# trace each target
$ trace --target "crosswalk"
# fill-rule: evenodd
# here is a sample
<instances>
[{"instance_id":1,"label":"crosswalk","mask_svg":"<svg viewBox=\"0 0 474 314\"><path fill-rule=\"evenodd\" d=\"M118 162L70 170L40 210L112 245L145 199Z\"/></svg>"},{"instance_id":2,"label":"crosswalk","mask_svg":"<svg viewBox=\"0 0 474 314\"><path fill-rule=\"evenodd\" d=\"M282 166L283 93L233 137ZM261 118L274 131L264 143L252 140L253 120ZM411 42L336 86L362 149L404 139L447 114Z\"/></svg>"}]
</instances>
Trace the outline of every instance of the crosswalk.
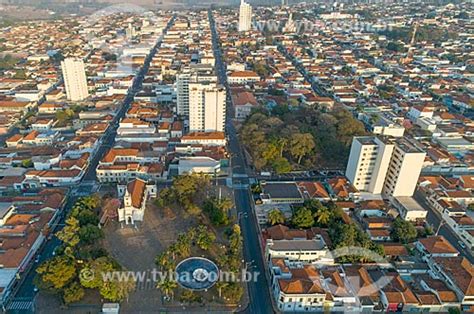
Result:
<instances>
[{"instance_id":1,"label":"crosswalk","mask_svg":"<svg viewBox=\"0 0 474 314\"><path fill-rule=\"evenodd\" d=\"M12 300L7 306L7 310L14 311L25 311L29 313L31 312L32 314L34 311L34 301L30 299L31 300Z\"/></svg>"}]
</instances>

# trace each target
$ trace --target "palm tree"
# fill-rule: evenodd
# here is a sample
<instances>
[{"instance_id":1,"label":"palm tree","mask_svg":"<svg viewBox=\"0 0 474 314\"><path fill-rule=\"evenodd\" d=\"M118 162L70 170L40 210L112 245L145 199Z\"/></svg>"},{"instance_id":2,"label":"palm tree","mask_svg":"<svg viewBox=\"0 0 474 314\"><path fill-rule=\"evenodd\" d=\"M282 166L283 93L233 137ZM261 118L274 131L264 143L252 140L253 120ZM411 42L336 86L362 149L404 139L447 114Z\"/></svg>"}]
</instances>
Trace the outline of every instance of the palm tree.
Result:
<instances>
[{"instance_id":1,"label":"palm tree","mask_svg":"<svg viewBox=\"0 0 474 314\"><path fill-rule=\"evenodd\" d=\"M176 281L168 279L165 279L157 283L157 288L161 290L166 297L173 297L174 295L174 289L178 288L177 287L177 285Z\"/></svg>"},{"instance_id":2,"label":"palm tree","mask_svg":"<svg viewBox=\"0 0 474 314\"><path fill-rule=\"evenodd\" d=\"M230 284L227 282L223 281L219 281L216 283L216 287L218 288L219 293L219 297L222 297L222 289L228 286Z\"/></svg>"},{"instance_id":3,"label":"palm tree","mask_svg":"<svg viewBox=\"0 0 474 314\"><path fill-rule=\"evenodd\" d=\"M277 209L272 209L268 214L268 221L269 221L271 225L280 224L284 223L285 222L285 218L281 210Z\"/></svg>"},{"instance_id":4,"label":"palm tree","mask_svg":"<svg viewBox=\"0 0 474 314\"><path fill-rule=\"evenodd\" d=\"M177 259L176 258L176 256L179 252L179 251L176 244L173 244L168 247L167 252L171 255L173 260Z\"/></svg>"},{"instance_id":5,"label":"palm tree","mask_svg":"<svg viewBox=\"0 0 474 314\"><path fill-rule=\"evenodd\" d=\"M227 213L233 206L234 205L232 201L228 198L224 198L224 199L219 200L217 206L220 209L225 213Z\"/></svg>"},{"instance_id":6,"label":"palm tree","mask_svg":"<svg viewBox=\"0 0 474 314\"><path fill-rule=\"evenodd\" d=\"M177 253L182 257L188 257L191 253L191 248L192 240L187 234L181 233L183 234L178 235L178 238L176 244Z\"/></svg>"},{"instance_id":7,"label":"palm tree","mask_svg":"<svg viewBox=\"0 0 474 314\"><path fill-rule=\"evenodd\" d=\"M316 221L319 225L323 225L325 226L330 222L331 218L331 213L328 208L323 206L323 207L318 208L316 212L314 214Z\"/></svg>"},{"instance_id":8,"label":"palm tree","mask_svg":"<svg viewBox=\"0 0 474 314\"><path fill-rule=\"evenodd\" d=\"M175 254L168 251L165 251L157 256L155 260L155 264L160 267L161 267L162 270L172 270L175 268L175 264L174 259L171 255L171 254Z\"/></svg>"},{"instance_id":9,"label":"palm tree","mask_svg":"<svg viewBox=\"0 0 474 314\"><path fill-rule=\"evenodd\" d=\"M198 227L198 228L196 236L196 244L203 250L208 250L212 244L216 239L216 237L214 233L206 228L206 227L202 225Z\"/></svg>"}]
</instances>

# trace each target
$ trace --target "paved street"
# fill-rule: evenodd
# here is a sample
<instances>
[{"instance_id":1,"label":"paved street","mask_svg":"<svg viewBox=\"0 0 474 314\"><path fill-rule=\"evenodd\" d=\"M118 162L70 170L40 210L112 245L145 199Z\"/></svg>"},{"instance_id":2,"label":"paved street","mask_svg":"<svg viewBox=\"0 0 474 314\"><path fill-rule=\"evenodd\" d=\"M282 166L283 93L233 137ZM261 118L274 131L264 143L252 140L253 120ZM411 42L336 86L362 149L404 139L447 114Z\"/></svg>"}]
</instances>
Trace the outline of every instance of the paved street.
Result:
<instances>
[{"instance_id":1,"label":"paved street","mask_svg":"<svg viewBox=\"0 0 474 314\"><path fill-rule=\"evenodd\" d=\"M439 230L438 234L444 237L459 251L461 255L465 257L472 263L474 263L474 258L471 251L467 248L464 248L459 244L460 240L455 233L447 224L443 223L441 227L440 226L442 219L440 214L429 205L419 193L415 193L415 198L420 205L428 211L427 222L433 227L433 231L436 232Z\"/></svg>"},{"instance_id":2,"label":"paved street","mask_svg":"<svg viewBox=\"0 0 474 314\"><path fill-rule=\"evenodd\" d=\"M63 228L67 214L77 199L76 191L81 191L81 194L92 194L92 188L91 181L96 181L96 169L99 162L106 151L110 147L114 144L116 132L118 126L117 122L124 117L132 102L133 102L134 96L140 89L146 73L147 73L150 63L161 43L163 36L161 36L152 50L146 59L144 64L137 74L132 87L129 91L122 105L107 131L101 139L101 144L92 158L86 171L79 185L71 189L69 197L61 217L56 227L55 232ZM39 262L31 265L29 269L25 271L25 275L21 282L17 292L15 294L15 299L28 300L32 300L36 294L33 282L36 273L36 269L39 264L51 257L54 251L61 242L55 237L51 240L46 242L43 248L39 250ZM167 31L174 21L174 16L165 30Z\"/></svg>"},{"instance_id":3,"label":"paved street","mask_svg":"<svg viewBox=\"0 0 474 314\"><path fill-rule=\"evenodd\" d=\"M240 218L240 224L244 239L244 256L245 262L251 265L251 271L256 271L260 273L257 281L248 282L248 287L250 302L248 307L244 312L251 313L273 313L273 308L271 302L271 296L269 292L269 285L265 276L265 268L263 262L261 249L259 243L257 220L252 209L249 189L234 188L235 204ZM220 83L226 86L227 90L227 114L226 133L229 139L228 144L228 148L231 154L231 164L233 171L233 176L238 178L232 181L238 181L240 188L243 184L248 186L249 181L247 166L243 156L243 151L240 145L235 128L232 124L233 112L231 105L230 91L228 87L225 68L222 58L218 43L218 39L213 18L210 13L211 27L213 38L214 53L216 60L216 66Z\"/></svg>"}]
</instances>

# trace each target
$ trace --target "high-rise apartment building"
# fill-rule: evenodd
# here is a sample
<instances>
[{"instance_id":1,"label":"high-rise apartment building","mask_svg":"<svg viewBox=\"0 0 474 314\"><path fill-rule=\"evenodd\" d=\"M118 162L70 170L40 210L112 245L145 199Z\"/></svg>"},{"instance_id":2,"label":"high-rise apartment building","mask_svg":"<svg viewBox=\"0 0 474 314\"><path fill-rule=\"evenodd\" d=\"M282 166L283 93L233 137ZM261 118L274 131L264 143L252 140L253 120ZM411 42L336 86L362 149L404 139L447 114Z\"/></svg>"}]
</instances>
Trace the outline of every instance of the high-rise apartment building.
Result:
<instances>
[{"instance_id":1,"label":"high-rise apartment building","mask_svg":"<svg viewBox=\"0 0 474 314\"><path fill-rule=\"evenodd\" d=\"M210 64L191 64L189 68L187 68L181 73L177 75L177 114L185 116L189 116L189 86L190 82L210 82L217 83L217 78L213 66Z\"/></svg>"},{"instance_id":2,"label":"high-rise apartment building","mask_svg":"<svg viewBox=\"0 0 474 314\"><path fill-rule=\"evenodd\" d=\"M241 0L239 16L239 26L238 28L239 32L243 32L248 31L251 29L252 23L252 9L251 5L245 2L245 0Z\"/></svg>"},{"instance_id":3,"label":"high-rise apartment building","mask_svg":"<svg viewBox=\"0 0 474 314\"><path fill-rule=\"evenodd\" d=\"M67 58L61 62L62 72L66 91L67 99L73 101L80 101L86 99L89 95L88 91L87 80L84 66L84 62L80 59L71 58Z\"/></svg>"},{"instance_id":4,"label":"high-rise apartment building","mask_svg":"<svg viewBox=\"0 0 474 314\"><path fill-rule=\"evenodd\" d=\"M189 123L190 131L213 132L217 131L224 132L225 126L226 96L226 92L224 87L215 83L209 82L189 82Z\"/></svg>"},{"instance_id":5,"label":"high-rise apartment building","mask_svg":"<svg viewBox=\"0 0 474 314\"><path fill-rule=\"evenodd\" d=\"M416 184L420 174L426 153L404 138L399 138L395 139L372 136L365 136L363 137L354 137L352 144L349 159L346 171L346 176L359 191L375 194L381 194L386 197L412 196L416 187Z\"/></svg>"}]
</instances>

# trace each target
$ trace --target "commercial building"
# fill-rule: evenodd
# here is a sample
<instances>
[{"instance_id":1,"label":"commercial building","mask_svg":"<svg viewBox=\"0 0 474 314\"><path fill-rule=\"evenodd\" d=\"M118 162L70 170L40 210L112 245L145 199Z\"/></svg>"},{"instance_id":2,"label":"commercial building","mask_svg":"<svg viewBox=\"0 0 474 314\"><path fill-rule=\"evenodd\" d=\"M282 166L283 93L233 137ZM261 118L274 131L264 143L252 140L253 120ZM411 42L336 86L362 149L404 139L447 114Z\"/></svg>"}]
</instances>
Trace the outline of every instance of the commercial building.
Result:
<instances>
[{"instance_id":1,"label":"commercial building","mask_svg":"<svg viewBox=\"0 0 474 314\"><path fill-rule=\"evenodd\" d=\"M86 99L89 95L88 91L87 80L83 60L71 58L67 58L61 62L61 65L65 88L68 100L75 101L80 101Z\"/></svg>"}]
</instances>

